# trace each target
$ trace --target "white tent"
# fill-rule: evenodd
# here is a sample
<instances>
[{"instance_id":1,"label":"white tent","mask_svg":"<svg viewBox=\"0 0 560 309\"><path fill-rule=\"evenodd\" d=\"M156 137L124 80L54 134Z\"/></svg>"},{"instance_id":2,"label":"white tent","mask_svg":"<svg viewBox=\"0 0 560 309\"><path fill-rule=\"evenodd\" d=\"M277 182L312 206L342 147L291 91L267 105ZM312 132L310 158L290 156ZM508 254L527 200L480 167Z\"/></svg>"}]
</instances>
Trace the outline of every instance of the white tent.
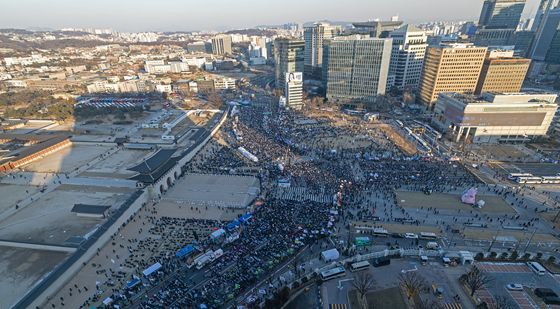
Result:
<instances>
[{"instance_id":1,"label":"white tent","mask_svg":"<svg viewBox=\"0 0 560 309\"><path fill-rule=\"evenodd\" d=\"M159 270L163 266L158 262L154 264L147 268L143 271L143 275L147 277L151 275L153 273Z\"/></svg>"},{"instance_id":2,"label":"white tent","mask_svg":"<svg viewBox=\"0 0 560 309\"><path fill-rule=\"evenodd\" d=\"M216 239L220 237L225 234L225 230L223 229L219 229L211 233L210 238L212 239Z\"/></svg>"},{"instance_id":3,"label":"white tent","mask_svg":"<svg viewBox=\"0 0 560 309\"><path fill-rule=\"evenodd\" d=\"M337 249L332 249L324 251L321 254L321 258L326 262L328 262L336 260L340 258L340 255Z\"/></svg>"},{"instance_id":4,"label":"white tent","mask_svg":"<svg viewBox=\"0 0 560 309\"><path fill-rule=\"evenodd\" d=\"M459 255L461 260L461 262L463 265L468 264L474 264L474 258L471 252L467 251L459 251Z\"/></svg>"}]
</instances>

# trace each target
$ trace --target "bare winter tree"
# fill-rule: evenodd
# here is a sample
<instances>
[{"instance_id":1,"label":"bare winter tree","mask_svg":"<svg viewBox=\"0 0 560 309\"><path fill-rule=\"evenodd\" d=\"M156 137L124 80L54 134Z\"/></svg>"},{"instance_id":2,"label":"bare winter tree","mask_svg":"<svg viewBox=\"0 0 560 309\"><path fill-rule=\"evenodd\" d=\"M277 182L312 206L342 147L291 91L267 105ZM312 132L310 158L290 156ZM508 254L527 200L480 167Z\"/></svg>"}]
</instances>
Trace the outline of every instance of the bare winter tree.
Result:
<instances>
[{"instance_id":1,"label":"bare winter tree","mask_svg":"<svg viewBox=\"0 0 560 309\"><path fill-rule=\"evenodd\" d=\"M434 300L428 299L420 299L418 303L417 301L415 304L417 306L414 308L419 309L444 309L444 306L439 302Z\"/></svg>"},{"instance_id":2,"label":"bare winter tree","mask_svg":"<svg viewBox=\"0 0 560 309\"><path fill-rule=\"evenodd\" d=\"M466 274L462 276L464 282L469 288L471 292L471 297L480 289L484 287L487 284L494 280L490 277L489 277L477 267L473 266Z\"/></svg>"},{"instance_id":3,"label":"bare winter tree","mask_svg":"<svg viewBox=\"0 0 560 309\"><path fill-rule=\"evenodd\" d=\"M401 286L405 292L409 301L419 295L421 291L427 287L427 284L424 278L416 272L408 272L399 274L399 281Z\"/></svg>"},{"instance_id":4,"label":"bare winter tree","mask_svg":"<svg viewBox=\"0 0 560 309\"><path fill-rule=\"evenodd\" d=\"M357 290L359 298L362 308L367 308L367 304L366 297L367 292L372 289L375 284L375 281L371 273L365 272L361 272L354 276L354 279L352 283L353 287Z\"/></svg>"},{"instance_id":5,"label":"bare winter tree","mask_svg":"<svg viewBox=\"0 0 560 309\"><path fill-rule=\"evenodd\" d=\"M209 105L213 108L220 108L223 103L223 100L219 93L215 91L213 91L209 93L207 99L209 103Z\"/></svg>"},{"instance_id":6,"label":"bare winter tree","mask_svg":"<svg viewBox=\"0 0 560 309\"><path fill-rule=\"evenodd\" d=\"M488 302L488 307L491 309L512 309L517 308L517 306L505 296L496 296L489 304Z\"/></svg>"},{"instance_id":7,"label":"bare winter tree","mask_svg":"<svg viewBox=\"0 0 560 309\"><path fill-rule=\"evenodd\" d=\"M298 266L300 265L301 261L301 260L299 256L296 256L291 262L291 264L294 274L297 277L295 278L299 278L299 271Z\"/></svg>"}]
</instances>

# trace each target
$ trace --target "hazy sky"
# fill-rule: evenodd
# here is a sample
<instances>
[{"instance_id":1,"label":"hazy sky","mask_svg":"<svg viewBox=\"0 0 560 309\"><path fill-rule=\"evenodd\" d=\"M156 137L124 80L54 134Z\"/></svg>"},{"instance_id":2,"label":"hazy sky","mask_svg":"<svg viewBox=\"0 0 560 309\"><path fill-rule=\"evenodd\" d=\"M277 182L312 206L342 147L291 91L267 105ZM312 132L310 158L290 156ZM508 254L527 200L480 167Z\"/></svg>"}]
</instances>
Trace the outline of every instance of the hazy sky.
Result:
<instances>
[{"instance_id":1,"label":"hazy sky","mask_svg":"<svg viewBox=\"0 0 560 309\"><path fill-rule=\"evenodd\" d=\"M0 0L0 28L16 28L45 27L57 29L68 27L110 28L121 31L218 30L244 28L262 24L278 24L292 21L302 22L326 19L340 21L359 21L377 18L388 19L394 15L399 15L401 19L410 22L419 22L433 20L473 20L478 19L483 0ZM535 11L539 0L528 0L525 14Z\"/></svg>"}]
</instances>

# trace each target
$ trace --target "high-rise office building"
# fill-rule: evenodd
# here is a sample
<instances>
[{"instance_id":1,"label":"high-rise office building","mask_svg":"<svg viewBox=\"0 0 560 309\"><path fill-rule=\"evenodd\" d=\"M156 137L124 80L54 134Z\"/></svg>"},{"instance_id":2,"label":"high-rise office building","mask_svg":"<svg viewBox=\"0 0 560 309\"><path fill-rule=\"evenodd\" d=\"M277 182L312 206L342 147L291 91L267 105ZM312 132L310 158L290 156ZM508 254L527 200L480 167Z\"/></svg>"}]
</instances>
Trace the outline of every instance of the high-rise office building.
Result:
<instances>
[{"instance_id":1,"label":"high-rise office building","mask_svg":"<svg viewBox=\"0 0 560 309\"><path fill-rule=\"evenodd\" d=\"M524 31L519 31L515 32L511 38L509 43L506 45L514 46L515 49L514 54L516 57L520 57L525 58L529 57L529 54L533 40L534 40L535 32L531 30Z\"/></svg>"},{"instance_id":2,"label":"high-rise office building","mask_svg":"<svg viewBox=\"0 0 560 309\"><path fill-rule=\"evenodd\" d=\"M558 30L557 30L555 35L552 41L548 52L545 61L550 64L560 64L560 29Z\"/></svg>"},{"instance_id":3,"label":"high-rise office building","mask_svg":"<svg viewBox=\"0 0 560 309\"><path fill-rule=\"evenodd\" d=\"M286 73L304 72L304 62L305 42L297 39L280 38L275 40L274 45L274 51L276 65L275 69L276 87L282 89L286 83Z\"/></svg>"},{"instance_id":4,"label":"high-rise office building","mask_svg":"<svg viewBox=\"0 0 560 309\"><path fill-rule=\"evenodd\" d=\"M232 40L231 36L227 35L220 35L213 38L212 39L212 53L216 55L219 55L232 54Z\"/></svg>"},{"instance_id":5,"label":"high-rise office building","mask_svg":"<svg viewBox=\"0 0 560 309\"><path fill-rule=\"evenodd\" d=\"M524 9L526 0L484 0L483 6L479 20L479 27L486 29L516 29L520 21L521 15Z\"/></svg>"},{"instance_id":6,"label":"high-rise office building","mask_svg":"<svg viewBox=\"0 0 560 309\"><path fill-rule=\"evenodd\" d=\"M328 99L332 101L347 101L358 99L365 101L373 101L377 95L385 94L391 56L392 42L390 38L382 39L359 35L345 36L337 37L325 42L324 46L323 75L323 81L326 86L326 94Z\"/></svg>"},{"instance_id":7,"label":"high-rise office building","mask_svg":"<svg viewBox=\"0 0 560 309\"><path fill-rule=\"evenodd\" d=\"M430 109L432 108L440 93L445 92L474 93L486 54L488 48L475 46L472 44L448 44L437 47L428 47L424 61L422 77L420 83L418 100Z\"/></svg>"},{"instance_id":8,"label":"high-rise office building","mask_svg":"<svg viewBox=\"0 0 560 309\"><path fill-rule=\"evenodd\" d=\"M478 46L503 46L508 44L512 39L515 33L515 29L484 29L482 28L477 30L471 38L471 42Z\"/></svg>"},{"instance_id":9,"label":"high-rise office building","mask_svg":"<svg viewBox=\"0 0 560 309\"><path fill-rule=\"evenodd\" d=\"M389 73L388 90L393 86L402 90L406 88L413 89L417 88L421 77L424 58L427 46L427 37L426 32L412 25L405 25L390 33L388 37L393 38L391 60Z\"/></svg>"},{"instance_id":10,"label":"high-rise office building","mask_svg":"<svg viewBox=\"0 0 560 309\"><path fill-rule=\"evenodd\" d=\"M559 6L560 6L560 0L541 0L539 7L535 15L532 26L531 30L535 31L536 32L540 26L543 19L546 14L551 10Z\"/></svg>"},{"instance_id":11,"label":"high-rise office building","mask_svg":"<svg viewBox=\"0 0 560 309\"><path fill-rule=\"evenodd\" d=\"M515 31L520 23L521 15L524 9L526 0L485 0L482 9L477 30L471 38L471 42L478 46L502 46L507 44L511 41Z\"/></svg>"},{"instance_id":12,"label":"high-rise office building","mask_svg":"<svg viewBox=\"0 0 560 309\"><path fill-rule=\"evenodd\" d=\"M321 78L323 54L323 42L336 36L342 32L342 28L339 26L335 26L325 23L316 23L312 26L304 28L305 51L304 68L304 74Z\"/></svg>"},{"instance_id":13,"label":"high-rise office building","mask_svg":"<svg viewBox=\"0 0 560 309\"><path fill-rule=\"evenodd\" d=\"M513 50L493 50L488 52L482 68L476 89L475 94L479 94L487 92L494 92L513 93L520 92L531 62L531 59L519 58L515 58Z\"/></svg>"},{"instance_id":14,"label":"high-rise office building","mask_svg":"<svg viewBox=\"0 0 560 309\"><path fill-rule=\"evenodd\" d=\"M284 92L285 97L286 101L285 100L286 107L296 109L301 109L303 106L303 72L295 72L293 73L286 73L285 79L286 81Z\"/></svg>"},{"instance_id":15,"label":"high-rise office building","mask_svg":"<svg viewBox=\"0 0 560 309\"><path fill-rule=\"evenodd\" d=\"M540 61L544 61L549 50L552 42L556 34L557 29L560 27L560 7L547 11L543 16L540 24L536 32L532 47L530 56L533 60Z\"/></svg>"}]
</instances>

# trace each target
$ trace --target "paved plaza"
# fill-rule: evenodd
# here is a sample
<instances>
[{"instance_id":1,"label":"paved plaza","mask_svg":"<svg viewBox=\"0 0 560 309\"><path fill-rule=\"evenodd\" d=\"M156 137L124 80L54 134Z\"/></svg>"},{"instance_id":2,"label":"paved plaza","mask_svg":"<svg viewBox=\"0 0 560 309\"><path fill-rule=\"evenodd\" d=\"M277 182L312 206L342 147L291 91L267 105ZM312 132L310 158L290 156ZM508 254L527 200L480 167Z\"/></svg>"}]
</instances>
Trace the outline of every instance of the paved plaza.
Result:
<instances>
[{"instance_id":1,"label":"paved plaza","mask_svg":"<svg viewBox=\"0 0 560 309\"><path fill-rule=\"evenodd\" d=\"M498 214L512 214L514 211L500 196L477 195L477 200L481 200L485 201L485 205L481 209L475 208L471 205L466 204L461 202L461 194L434 193L427 195L422 192L415 192L399 191L397 194L397 199L400 205L404 208L427 208L429 207L442 210L459 210L467 212L474 210L479 213Z\"/></svg>"},{"instance_id":2,"label":"paved plaza","mask_svg":"<svg viewBox=\"0 0 560 309\"><path fill-rule=\"evenodd\" d=\"M176 203L180 205L189 206L198 205L202 206L234 208L245 208L257 197L260 190L259 180L255 177L222 175L186 174L163 198L164 202Z\"/></svg>"}]
</instances>

